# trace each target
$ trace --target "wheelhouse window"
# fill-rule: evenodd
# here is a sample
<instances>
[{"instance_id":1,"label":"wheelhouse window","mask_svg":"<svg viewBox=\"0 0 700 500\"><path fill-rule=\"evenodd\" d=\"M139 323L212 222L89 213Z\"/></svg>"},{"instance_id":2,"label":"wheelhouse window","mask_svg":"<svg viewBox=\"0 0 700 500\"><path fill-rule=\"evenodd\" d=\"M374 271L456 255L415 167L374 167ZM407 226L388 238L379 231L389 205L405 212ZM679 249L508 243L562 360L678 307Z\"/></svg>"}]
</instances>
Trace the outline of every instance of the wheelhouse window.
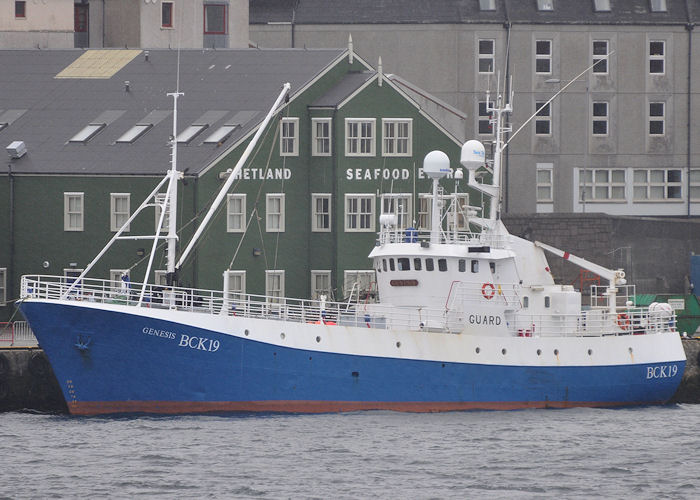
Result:
<instances>
[{"instance_id":1,"label":"wheelhouse window","mask_svg":"<svg viewBox=\"0 0 700 500\"><path fill-rule=\"evenodd\" d=\"M375 156L375 125L376 119L346 119L346 156Z\"/></svg>"},{"instance_id":2,"label":"wheelhouse window","mask_svg":"<svg viewBox=\"0 0 700 500\"><path fill-rule=\"evenodd\" d=\"M204 4L204 34L227 34L227 4Z\"/></svg>"},{"instance_id":3,"label":"wheelhouse window","mask_svg":"<svg viewBox=\"0 0 700 500\"><path fill-rule=\"evenodd\" d=\"M266 196L266 232L285 232L285 194L281 193L268 193Z\"/></svg>"},{"instance_id":4,"label":"wheelhouse window","mask_svg":"<svg viewBox=\"0 0 700 500\"><path fill-rule=\"evenodd\" d=\"M130 216L130 193L110 193L110 230L115 232L121 229L128 220ZM125 226L124 232L128 232L130 230L129 226Z\"/></svg>"},{"instance_id":5,"label":"wheelhouse window","mask_svg":"<svg viewBox=\"0 0 700 500\"><path fill-rule=\"evenodd\" d=\"M164 1L162 4L161 23L161 28L173 28L173 2L168 2Z\"/></svg>"},{"instance_id":6,"label":"wheelhouse window","mask_svg":"<svg viewBox=\"0 0 700 500\"><path fill-rule=\"evenodd\" d=\"M634 185L633 191L635 201L657 201L682 200L682 175L680 169L635 169L633 173Z\"/></svg>"},{"instance_id":7,"label":"wheelhouse window","mask_svg":"<svg viewBox=\"0 0 700 500\"><path fill-rule=\"evenodd\" d=\"M546 103L546 101L538 102L535 105L537 111L535 121L535 131L536 135L551 136L551 103Z\"/></svg>"},{"instance_id":8,"label":"wheelhouse window","mask_svg":"<svg viewBox=\"0 0 700 500\"><path fill-rule=\"evenodd\" d=\"M64 231L84 231L84 193L80 192L66 192L64 195Z\"/></svg>"},{"instance_id":9,"label":"wheelhouse window","mask_svg":"<svg viewBox=\"0 0 700 500\"><path fill-rule=\"evenodd\" d=\"M312 118L312 156L331 156L331 118Z\"/></svg>"},{"instance_id":10,"label":"wheelhouse window","mask_svg":"<svg viewBox=\"0 0 700 500\"><path fill-rule=\"evenodd\" d=\"M283 118L281 123L280 144L280 156L298 156L299 122L299 118Z\"/></svg>"},{"instance_id":11,"label":"wheelhouse window","mask_svg":"<svg viewBox=\"0 0 700 500\"><path fill-rule=\"evenodd\" d=\"M383 137L383 147L382 154L385 156L412 156L412 119L382 119Z\"/></svg>"},{"instance_id":12,"label":"wheelhouse window","mask_svg":"<svg viewBox=\"0 0 700 500\"><path fill-rule=\"evenodd\" d=\"M374 195L358 194L345 194L345 231L350 232L373 232L375 229L375 222L374 209L375 199Z\"/></svg>"},{"instance_id":13,"label":"wheelhouse window","mask_svg":"<svg viewBox=\"0 0 700 500\"><path fill-rule=\"evenodd\" d=\"M482 74L492 74L494 71L495 47L495 40L491 39L480 39L478 42L478 72Z\"/></svg>"},{"instance_id":14,"label":"wheelhouse window","mask_svg":"<svg viewBox=\"0 0 700 500\"><path fill-rule=\"evenodd\" d=\"M236 233L245 232L246 224L246 194L227 194L227 232L232 232Z\"/></svg>"},{"instance_id":15,"label":"wheelhouse window","mask_svg":"<svg viewBox=\"0 0 700 500\"><path fill-rule=\"evenodd\" d=\"M665 74L665 41L649 41L649 74Z\"/></svg>"},{"instance_id":16,"label":"wheelhouse window","mask_svg":"<svg viewBox=\"0 0 700 500\"><path fill-rule=\"evenodd\" d=\"M538 74L551 74L552 56L552 40L536 40L535 44L536 48L535 59L535 72Z\"/></svg>"},{"instance_id":17,"label":"wheelhouse window","mask_svg":"<svg viewBox=\"0 0 700 500\"><path fill-rule=\"evenodd\" d=\"M311 205L312 209L312 232L329 232L331 229L331 194L312 194L312 201Z\"/></svg>"}]
</instances>

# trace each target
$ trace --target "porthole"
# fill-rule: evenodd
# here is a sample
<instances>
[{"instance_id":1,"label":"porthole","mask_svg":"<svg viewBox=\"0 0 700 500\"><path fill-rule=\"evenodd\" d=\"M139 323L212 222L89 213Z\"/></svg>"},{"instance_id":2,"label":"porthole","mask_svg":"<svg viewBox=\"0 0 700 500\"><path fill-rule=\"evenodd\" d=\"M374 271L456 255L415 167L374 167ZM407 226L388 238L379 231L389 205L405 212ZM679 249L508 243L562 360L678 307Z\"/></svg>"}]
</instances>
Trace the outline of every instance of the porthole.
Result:
<instances>
[{"instance_id":1,"label":"porthole","mask_svg":"<svg viewBox=\"0 0 700 500\"><path fill-rule=\"evenodd\" d=\"M541 349L537 349L536 353L537 353L538 356L540 356L542 352Z\"/></svg>"},{"instance_id":2,"label":"porthole","mask_svg":"<svg viewBox=\"0 0 700 500\"><path fill-rule=\"evenodd\" d=\"M316 342L319 343L320 343L321 339L321 337L319 336L316 337Z\"/></svg>"},{"instance_id":3,"label":"porthole","mask_svg":"<svg viewBox=\"0 0 700 500\"><path fill-rule=\"evenodd\" d=\"M480 348L478 347L476 347L475 351L478 355L480 352Z\"/></svg>"},{"instance_id":4,"label":"porthole","mask_svg":"<svg viewBox=\"0 0 700 500\"><path fill-rule=\"evenodd\" d=\"M559 351L558 349L554 349L554 351L553 351L555 356L558 356L559 355Z\"/></svg>"},{"instance_id":5,"label":"porthole","mask_svg":"<svg viewBox=\"0 0 700 500\"><path fill-rule=\"evenodd\" d=\"M396 343L396 347L399 348L401 347L401 342L399 341L397 342Z\"/></svg>"},{"instance_id":6,"label":"porthole","mask_svg":"<svg viewBox=\"0 0 700 500\"><path fill-rule=\"evenodd\" d=\"M501 351L503 355L505 355L507 351L506 350L504 347Z\"/></svg>"},{"instance_id":7,"label":"porthole","mask_svg":"<svg viewBox=\"0 0 700 500\"><path fill-rule=\"evenodd\" d=\"M285 334L283 331L280 335L281 340L282 339L285 339Z\"/></svg>"},{"instance_id":8,"label":"porthole","mask_svg":"<svg viewBox=\"0 0 700 500\"><path fill-rule=\"evenodd\" d=\"M589 356L592 355L592 351L593 353L592 349L588 349L588 351L587 351Z\"/></svg>"},{"instance_id":9,"label":"porthole","mask_svg":"<svg viewBox=\"0 0 700 500\"><path fill-rule=\"evenodd\" d=\"M249 335L249 331L247 328L244 332L245 336L248 336Z\"/></svg>"}]
</instances>

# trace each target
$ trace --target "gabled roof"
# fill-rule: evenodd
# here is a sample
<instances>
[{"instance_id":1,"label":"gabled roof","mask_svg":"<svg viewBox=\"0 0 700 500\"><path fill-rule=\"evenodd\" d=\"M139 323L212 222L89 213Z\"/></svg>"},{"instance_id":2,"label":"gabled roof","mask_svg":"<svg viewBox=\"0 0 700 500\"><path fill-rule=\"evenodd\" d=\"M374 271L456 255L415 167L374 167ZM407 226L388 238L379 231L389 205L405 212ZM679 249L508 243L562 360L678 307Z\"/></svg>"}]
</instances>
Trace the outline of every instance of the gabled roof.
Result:
<instances>
[{"instance_id":1,"label":"gabled roof","mask_svg":"<svg viewBox=\"0 0 700 500\"><path fill-rule=\"evenodd\" d=\"M26 142L28 154L13 162L13 173L82 174L161 175L169 169L170 151L168 140L172 133L172 98L165 94L176 91L178 51L156 50L142 51L108 78L54 78L85 52L80 50L4 50L0 55L0 116L11 110L27 110L8 126L0 127L0 146L4 147L17 140ZM180 51L180 90L185 93L178 101L178 137L190 126L206 125L202 131L178 146L178 168L194 174L200 172L258 125L276 98L283 82L291 82L291 97L340 59L347 51L339 49L287 50L199 50ZM205 143L206 139L225 125L232 127L231 134L221 143ZM97 133L86 141L79 141L96 129ZM138 137L132 142L117 142L134 136Z\"/></svg>"},{"instance_id":2,"label":"gabled roof","mask_svg":"<svg viewBox=\"0 0 700 500\"><path fill-rule=\"evenodd\" d=\"M697 0L688 1L688 13L685 0L610 0L610 11L596 11L594 0L549 0L553 5L552 11L538 10L538 0L493 0L494 10L482 9L492 3L479 0L308 0L249 0L249 18L251 24L284 23L307 24L335 24L342 25L365 24L489 24L497 23L550 24L683 24L700 21ZM666 11L652 12L652 1L665 3Z\"/></svg>"}]
</instances>

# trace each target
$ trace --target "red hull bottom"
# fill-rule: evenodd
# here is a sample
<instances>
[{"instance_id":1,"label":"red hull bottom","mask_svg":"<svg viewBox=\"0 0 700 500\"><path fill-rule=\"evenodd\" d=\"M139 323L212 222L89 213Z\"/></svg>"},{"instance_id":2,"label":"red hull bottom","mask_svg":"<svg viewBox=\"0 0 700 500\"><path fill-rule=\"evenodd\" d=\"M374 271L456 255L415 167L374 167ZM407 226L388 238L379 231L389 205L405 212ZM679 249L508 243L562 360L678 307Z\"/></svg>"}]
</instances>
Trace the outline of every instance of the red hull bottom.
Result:
<instances>
[{"instance_id":1,"label":"red hull bottom","mask_svg":"<svg viewBox=\"0 0 700 500\"><path fill-rule=\"evenodd\" d=\"M639 403L629 402L548 401L504 402L373 402L350 401L293 401L190 402L170 401L96 401L86 402L74 401L67 404L71 415L91 415L129 413L174 414L216 413L237 412L308 413L329 413L371 410L384 410L422 413L469 410L509 410L545 408L608 407L660 404L664 401Z\"/></svg>"}]
</instances>

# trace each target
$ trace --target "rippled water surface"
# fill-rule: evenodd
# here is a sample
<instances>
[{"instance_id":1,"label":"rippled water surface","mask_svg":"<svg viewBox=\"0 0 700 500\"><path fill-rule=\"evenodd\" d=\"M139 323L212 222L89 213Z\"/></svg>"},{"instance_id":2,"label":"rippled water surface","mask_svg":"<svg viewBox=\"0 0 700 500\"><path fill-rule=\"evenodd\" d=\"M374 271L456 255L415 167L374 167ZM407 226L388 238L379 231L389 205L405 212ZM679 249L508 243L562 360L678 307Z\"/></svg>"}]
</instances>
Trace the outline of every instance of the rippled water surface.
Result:
<instances>
[{"instance_id":1,"label":"rippled water surface","mask_svg":"<svg viewBox=\"0 0 700 500\"><path fill-rule=\"evenodd\" d=\"M540 498L700 498L700 439L698 435L700 404L612 410L590 409L489 412L484 411L425 414L382 412L312 415L253 415L93 418L14 413L0 414L0 497L16 498L137 497L187 498Z\"/></svg>"}]
</instances>

